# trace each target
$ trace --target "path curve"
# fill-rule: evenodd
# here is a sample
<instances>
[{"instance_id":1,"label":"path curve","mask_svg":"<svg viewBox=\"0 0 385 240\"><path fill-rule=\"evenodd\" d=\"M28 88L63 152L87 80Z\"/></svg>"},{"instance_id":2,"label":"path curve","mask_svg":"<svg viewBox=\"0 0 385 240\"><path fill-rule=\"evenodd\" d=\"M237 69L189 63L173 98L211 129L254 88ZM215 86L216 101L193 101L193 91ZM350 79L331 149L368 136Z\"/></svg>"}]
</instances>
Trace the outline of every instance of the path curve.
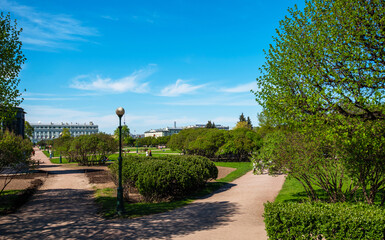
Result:
<instances>
[{"instance_id":1,"label":"path curve","mask_svg":"<svg viewBox=\"0 0 385 240\"><path fill-rule=\"evenodd\" d=\"M135 239L252 239L267 239L262 216L263 212L263 203L267 201L273 201L284 181L284 176L273 177L266 175L254 175L250 172L220 190L207 198L198 200L186 206L169 212L133 219L123 219L105 220L97 215L95 206L92 200L92 188L82 171L71 170L57 165L51 164L47 157L40 151L36 151L36 157L43 161L42 168L54 174L47 179L44 185L32 199L16 213L0 217L0 239Z\"/></svg>"}]
</instances>

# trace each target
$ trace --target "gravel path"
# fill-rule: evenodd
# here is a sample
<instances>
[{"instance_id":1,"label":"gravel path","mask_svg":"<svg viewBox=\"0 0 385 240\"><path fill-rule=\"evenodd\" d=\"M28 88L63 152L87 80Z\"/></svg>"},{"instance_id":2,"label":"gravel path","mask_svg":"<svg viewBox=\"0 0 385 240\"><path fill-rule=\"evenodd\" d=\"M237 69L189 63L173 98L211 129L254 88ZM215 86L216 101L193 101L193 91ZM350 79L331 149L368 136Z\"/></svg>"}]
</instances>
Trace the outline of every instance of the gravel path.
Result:
<instances>
[{"instance_id":1,"label":"gravel path","mask_svg":"<svg viewBox=\"0 0 385 240\"><path fill-rule=\"evenodd\" d=\"M92 188L82 171L69 169L52 164L49 161L41 151L36 151L36 158L40 158L43 163L42 168L52 174L31 201L23 207L15 214L0 217L0 239L135 239L254 239L267 239L262 216L263 210L263 202L272 201L280 189L284 181L284 176L273 177L265 175L255 176L250 172L228 185L219 192L181 208L169 212L133 219L125 219L105 220L97 215L95 206L92 200Z\"/></svg>"}]
</instances>

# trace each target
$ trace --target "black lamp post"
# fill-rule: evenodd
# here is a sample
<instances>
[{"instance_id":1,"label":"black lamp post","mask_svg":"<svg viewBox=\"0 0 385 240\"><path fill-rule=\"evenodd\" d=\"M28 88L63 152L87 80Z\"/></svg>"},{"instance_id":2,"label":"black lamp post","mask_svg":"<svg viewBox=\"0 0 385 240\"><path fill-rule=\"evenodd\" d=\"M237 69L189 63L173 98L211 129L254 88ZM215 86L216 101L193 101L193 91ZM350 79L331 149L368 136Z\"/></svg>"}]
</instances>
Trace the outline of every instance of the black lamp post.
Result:
<instances>
[{"instance_id":1,"label":"black lamp post","mask_svg":"<svg viewBox=\"0 0 385 240\"><path fill-rule=\"evenodd\" d=\"M122 155L121 157L122 150L121 131L122 128L121 123L121 119L125 112L125 110L121 107L120 107L116 109L116 114L118 115L119 119L119 155L118 159L119 167L119 175L118 177L119 185L117 189L117 213L118 215L122 215L124 211L123 195L122 178Z\"/></svg>"}]
</instances>

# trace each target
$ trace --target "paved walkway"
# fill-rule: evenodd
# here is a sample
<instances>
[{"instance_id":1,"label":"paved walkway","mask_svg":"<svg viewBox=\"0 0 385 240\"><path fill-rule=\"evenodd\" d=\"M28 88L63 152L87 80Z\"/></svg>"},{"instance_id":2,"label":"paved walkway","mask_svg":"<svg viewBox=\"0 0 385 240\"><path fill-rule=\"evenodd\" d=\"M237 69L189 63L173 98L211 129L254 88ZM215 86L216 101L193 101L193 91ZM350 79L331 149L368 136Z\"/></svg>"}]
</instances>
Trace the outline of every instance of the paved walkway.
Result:
<instances>
[{"instance_id":1,"label":"paved walkway","mask_svg":"<svg viewBox=\"0 0 385 240\"><path fill-rule=\"evenodd\" d=\"M267 239L262 216L263 210L263 202L272 201L280 189L284 181L284 176L274 177L263 175L255 176L250 172L230 184L218 193L173 211L134 219L125 219L105 220L97 215L95 206L92 200L92 191L91 186L82 171L71 170L57 165L51 164L41 151L36 151L36 158L43 160L42 169L49 171L52 175L48 178L43 186L27 205L21 208L18 213L0 217L0 239L211 239Z\"/></svg>"}]
</instances>

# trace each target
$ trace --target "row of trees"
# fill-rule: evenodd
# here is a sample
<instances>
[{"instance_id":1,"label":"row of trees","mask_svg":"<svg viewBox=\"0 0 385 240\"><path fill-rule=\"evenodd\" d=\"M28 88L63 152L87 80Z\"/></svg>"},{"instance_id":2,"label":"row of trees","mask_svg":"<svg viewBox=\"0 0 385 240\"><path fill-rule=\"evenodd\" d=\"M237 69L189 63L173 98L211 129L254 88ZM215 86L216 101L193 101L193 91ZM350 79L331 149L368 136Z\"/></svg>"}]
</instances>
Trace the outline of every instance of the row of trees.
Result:
<instances>
[{"instance_id":1,"label":"row of trees","mask_svg":"<svg viewBox=\"0 0 385 240\"><path fill-rule=\"evenodd\" d=\"M196 129L192 128L183 130L178 134L172 135L167 146L174 150L179 150L186 154L199 155L218 160L245 161L249 161L249 158L253 152L259 149L261 143L259 135L254 131L247 128L238 128L229 131L216 129L217 128L198 128Z\"/></svg>"},{"instance_id":2,"label":"row of trees","mask_svg":"<svg viewBox=\"0 0 385 240\"><path fill-rule=\"evenodd\" d=\"M63 134L60 138L53 140L54 150L66 156L69 162L77 162L82 165L87 165L89 161L103 161L111 154L118 150L118 142L110 135L103 133L96 133L98 134L87 135L83 135L76 137L72 137L68 135Z\"/></svg>"},{"instance_id":3,"label":"row of trees","mask_svg":"<svg viewBox=\"0 0 385 240\"><path fill-rule=\"evenodd\" d=\"M384 101L385 91L385 34L384 29L385 3L379 0L357 1L333 0L334 1L314 0L306 2L306 6L302 11L295 8L289 10L290 16L281 21L274 43L266 54L266 62L262 69L262 74L257 80L259 87L255 93L257 102L264 108L265 116L273 126L281 126L280 131L267 135L265 143L259 155L253 157L258 170L269 169L271 173L285 172L299 180L305 187L310 197L317 199L313 186L319 186L327 193L331 202L344 201L359 190L367 203L372 204L380 197L382 205L385 201L385 106Z\"/></svg>"}]
</instances>

